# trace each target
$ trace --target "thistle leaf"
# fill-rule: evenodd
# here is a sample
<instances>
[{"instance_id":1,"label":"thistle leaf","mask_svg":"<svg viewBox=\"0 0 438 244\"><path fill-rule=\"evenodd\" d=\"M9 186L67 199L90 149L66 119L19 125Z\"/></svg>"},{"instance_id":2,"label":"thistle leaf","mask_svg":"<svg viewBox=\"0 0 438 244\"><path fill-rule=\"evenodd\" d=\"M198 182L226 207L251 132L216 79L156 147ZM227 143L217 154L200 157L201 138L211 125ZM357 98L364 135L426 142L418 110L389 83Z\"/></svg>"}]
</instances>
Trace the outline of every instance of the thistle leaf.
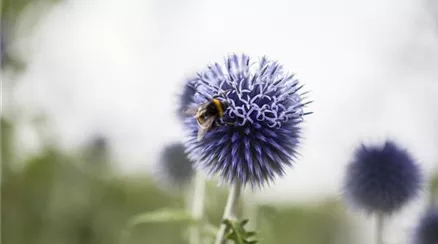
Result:
<instances>
[{"instance_id":1,"label":"thistle leaf","mask_svg":"<svg viewBox=\"0 0 438 244\"><path fill-rule=\"evenodd\" d=\"M137 225L141 224L154 223L160 223L179 222L183 222L196 223L196 221L188 214L186 210L180 209L169 209L165 208L161 209L151 212L147 212L136 215L132 217L128 222L127 227L132 228Z\"/></svg>"},{"instance_id":2,"label":"thistle leaf","mask_svg":"<svg viewBox=\"0 0 438 244\"><path fill-rule=\"evenodd\" d=\"M234 241L235 244L254 244L258 242L254 238L257 232L251 231L247 231L244 226L248 223L249 219L245 219L241 221L234 221L226 219L222 221L226 226L226 239Z\"/></svg>"}]
</instances>

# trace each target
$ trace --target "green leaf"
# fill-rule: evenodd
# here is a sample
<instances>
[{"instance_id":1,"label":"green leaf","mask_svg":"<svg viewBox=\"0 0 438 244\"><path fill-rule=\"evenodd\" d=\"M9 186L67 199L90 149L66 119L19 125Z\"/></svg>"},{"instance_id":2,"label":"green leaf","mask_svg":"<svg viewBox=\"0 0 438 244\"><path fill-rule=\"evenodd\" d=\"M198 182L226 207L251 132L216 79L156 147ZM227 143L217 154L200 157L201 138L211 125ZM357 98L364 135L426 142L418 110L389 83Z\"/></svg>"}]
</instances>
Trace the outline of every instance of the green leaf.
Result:
<instances>
[{"instance_id":1,"label":"green leaf","mask_svg":"<svg viewBox=\"0 0 438 244\"><path fill-rule=\"evenodd\" d=\"M240 225L243 227L245 225L249 222L249 219L245 219L243 220L242 220Z\"/></svg>"},{"instance_id":2,"label":"green leaf","mask_svg":"<svg viewBox=\"0 0 438 244\"><path fill-rule=\"evenodd\" d=\"M141 224L154 223L160 223L179 222L183 222L196 223L196 221L188 214L186 210L178 209L170 209L164 208L166 209L161 209L151 212L142 213L134 216L128 221L128 228L132 228L137 225Z\"/></svg>"},{"instance_id":3,"label":"green leaf","mask_svg":"<svg viewBox=\"0 0 438 244\"><path fill-rule=\"evenodd\" d=\"M252 244L257 243L257 240L253 240L256 234L256 232L252 231L246 231L244 226L248 223L249 219L245 219L239 222L240 221L233 221L227 219L223 220L223 222L226 226L226 239L234 241L235 244Z\"/></svg>"}]
</instances>

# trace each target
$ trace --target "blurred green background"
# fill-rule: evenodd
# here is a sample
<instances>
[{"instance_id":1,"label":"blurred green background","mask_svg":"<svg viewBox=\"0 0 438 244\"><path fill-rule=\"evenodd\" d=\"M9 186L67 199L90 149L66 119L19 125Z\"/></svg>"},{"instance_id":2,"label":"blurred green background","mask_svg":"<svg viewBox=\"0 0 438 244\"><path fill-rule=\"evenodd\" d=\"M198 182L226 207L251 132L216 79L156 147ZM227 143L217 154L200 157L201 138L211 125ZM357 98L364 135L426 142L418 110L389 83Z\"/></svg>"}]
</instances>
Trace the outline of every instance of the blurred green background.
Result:
<instances>
[{"instance_id":1,"label":"blurred green background","mask_svg":"<svg viewBox=\"0 0 438 244\"><path fill-rule=\"evenodd\" d=\"M18 161L14 149L14 124L3 117L1 121L2 137L2 190L1 219L2 243L12 244L47 243L85 244L112 243L186 243L187 223L156 223L140 224L128 230L129 235L122 238L121 234L130 218L140 213L166 208L184 208L184 195L158 189L154 182L145 175L119 175L111 168L111 162L105 147L92 145L74 153L64 152L53 146L47 146L39 153L22 161ZM249 221L255 223L260 243L331 243L335 244L343 243L340 237L348 234L348 222L339 203L333 200L328 200L312 206L275 206L263 205L257 206L256 218ZM210 223L219 224L225 202L226 192L212 183L208 187L206 207L206 215Z\"/></svg>"},{"instance_id":2,"label":"blurred green background","mask_svg":"<svg viewBox=\"0 0 438 244\"><path fill-rule=\"evenodd\" d=\"M64 151L57 147L55 136L50 135L51 139L43 142L43 148L35 154L21 156L17 140L16 129L21 119L20 112L11 107L9 113L1 115L1 243L10 244L59 244L164 243L187 243L187 223L182 221L169 223L145 223L126 229L130 219L142 213L168 208L177 209L185 209L186 196L180 192L162 190L147 174L136 174L122 175L113 168L113 163L104 138L97 138L80 150ZM313 206L281 206L259 205L253 202L245 202L244 205L251 205L253 210L250 222L250 228L256 228L260 243L280 243L337 244L342 243L340 236L346 237L348 224L340 203L330 199ZM20 13L31 0L4 0L2 4L2 31L6 44L6 50L2 63L2 69L7 68L17 73L26 69L26 60L21 60L8 54L7 48L13 38L15 25ZM217 225L220 221L227 193L224 188L218 188L214 182L207 185L206 218L211 223ZM15 86L14 80L8 80L7 87ZM38 126L44 126L45 120L37 120ZM249 213L241 211L243 215Z\"/></svg>"},{"instance_id":3,"label":"blurred green background","mask_svg":"<svg viewBox=\"0 0 438 244\"><path fill-rule=\"evenodd\" d=\"M98 138L82 148L69 151L61 150L56 143L56 136L43 143L42 149L35 153L23 156L17 142L16 128L20 123L20 112L10 108L9 114L3 113L1 123L1 244L57 244L168 243L187 243L187 223L183 221L170 223L145 223L126 229L129 220L140 214L165 208L186 209L186 194L162 190L147 174L122 174L115 169L112 158L104 138ZM262 243L332 244L357 243L354 239L356 229L354 221L347 216L345 208L338 198L334 198L309 205L284 204L276 205L260 204L244 200L245 210L249 205L254 212L250 213L241 210L244 217L250 218L251 227L257 231L257 239ZM2 30L7 48L13 38L15 25L19 14L31 0L3 0L2 5ZM227 193L223 188L217 187L215 182L210 182L207 187L206 218L211 224L219 224ZM2 61L2 71L6 67L18 73L26 69L26 61L12 57L6 52ZM431 185L431 189L438 189L437 177ZM8 87L15 86L14 81L10 79ZM7 94L2 93L3 100Z\"/></svg>"}]
</instances>

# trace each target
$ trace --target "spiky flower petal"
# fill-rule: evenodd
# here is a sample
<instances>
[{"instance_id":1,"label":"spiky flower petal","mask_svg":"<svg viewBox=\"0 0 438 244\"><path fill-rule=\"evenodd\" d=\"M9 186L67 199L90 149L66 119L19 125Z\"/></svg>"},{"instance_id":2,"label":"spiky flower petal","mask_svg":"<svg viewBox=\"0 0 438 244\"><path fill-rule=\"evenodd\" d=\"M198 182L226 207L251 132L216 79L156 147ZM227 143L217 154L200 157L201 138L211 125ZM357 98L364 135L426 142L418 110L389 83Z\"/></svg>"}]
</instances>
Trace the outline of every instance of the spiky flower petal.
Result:
<instances>
[{"instance_id":1,"label":"spiky flower petal","mask_svg":"<svg viewBox=\"0 0 438 244\"><path fill-rule=\"evenodd\" d=\"M196 108L216 97L222 102L228 105L222 118L218 119L213 127L209 130L201 141L197 140L198 125L194 117L185 117L184 122L189 131L188 139L185 145L190 157L197 162L196 166L204 169L210 174L219 173L223 181L231 183L237 181L254 186L261 186L272 181L278 176L283 176L286 166L291 166L292 162L296 155L300 137L300 124L303 120L305 102L303 102L303 94L298 93L302 87L292 75L285 73L281 65L264 57L257 62L253 62L247 55L231 55L225 59L225 64L215 63L197 74L196 79L186 85L197 91L190 106Z\"/></svg>"},{"instance_id":2,"label":"spiky flower petal","mask_svg":"<svg viewBox=\"0 0 438 244\"><path fill-rule=\"evenodd\" d=\"M362 145L356 150L355 155L347 170L346 178L344 184L344 192L347 199L353 206L360 208L368 212L383 214L390 214L400 209L406 203L418 194L421 186L421 174L420 169L411 156L406 150L399 148L393 141L387 141L382 147L378 146L368 146Z\"/></svg>"}]
</instances>

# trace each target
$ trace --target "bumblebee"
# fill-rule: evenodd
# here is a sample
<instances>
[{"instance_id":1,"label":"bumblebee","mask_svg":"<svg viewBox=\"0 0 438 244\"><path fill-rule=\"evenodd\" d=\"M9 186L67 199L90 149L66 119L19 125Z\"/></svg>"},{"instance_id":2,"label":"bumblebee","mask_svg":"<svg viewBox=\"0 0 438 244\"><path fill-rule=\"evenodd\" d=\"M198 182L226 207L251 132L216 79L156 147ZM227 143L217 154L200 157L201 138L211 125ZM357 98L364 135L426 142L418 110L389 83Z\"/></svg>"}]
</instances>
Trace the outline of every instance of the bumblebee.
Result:
<instances>
[{"instance_id":1,"label":"bumblebee","mask_svg":"<svg viewBox=\"0 0 438 244\"><path fill-rule=\"evenodd\" d=\"M214 125L218 125L218 119L222 118L226 109L228 105L227 103L218 99L214 97L209 101L201 105L197 108L188 108L185 113L192 116L197 120L198 128L198 132L197 137L198 141L202 140L205 135Z\"/></svg>"}]
</instances>

